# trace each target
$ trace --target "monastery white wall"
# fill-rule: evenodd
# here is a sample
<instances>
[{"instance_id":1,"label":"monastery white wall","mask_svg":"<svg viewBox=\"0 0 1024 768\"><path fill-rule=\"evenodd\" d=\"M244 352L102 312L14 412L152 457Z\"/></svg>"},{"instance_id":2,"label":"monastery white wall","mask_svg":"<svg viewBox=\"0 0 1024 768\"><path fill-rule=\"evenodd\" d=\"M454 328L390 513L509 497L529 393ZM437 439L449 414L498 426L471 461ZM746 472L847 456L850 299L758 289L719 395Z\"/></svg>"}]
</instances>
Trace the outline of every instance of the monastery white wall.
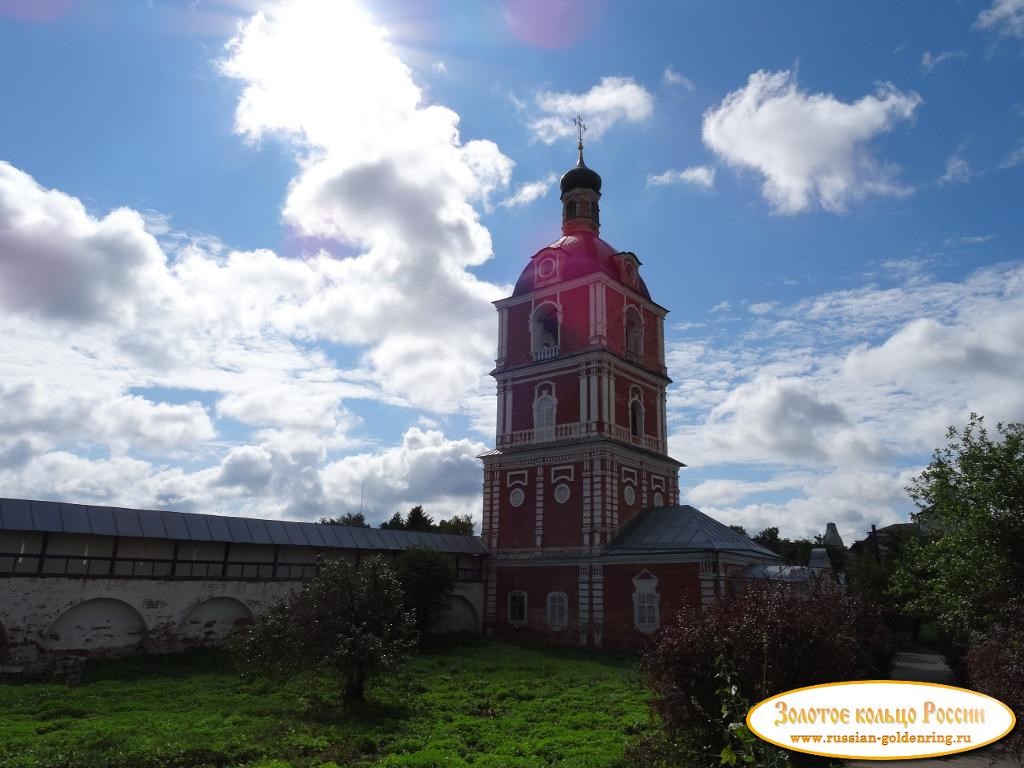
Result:
<instances>
[{"instance_id":1,"label":"monastery white wall","mask_svg":"<svg viewBox=\"0 0 1024 768\"><path fill-rule=\"evenodd\" d=\"M32 577L0 578L0 665L36 670L57 656L114 656L135 653L168 653L202 645L218 645L237 627L302 585L302 581L261 581ZM483 610L483 583L459 582L437 621L436 632L481 631Z\"/></svg>"}]
</instances>

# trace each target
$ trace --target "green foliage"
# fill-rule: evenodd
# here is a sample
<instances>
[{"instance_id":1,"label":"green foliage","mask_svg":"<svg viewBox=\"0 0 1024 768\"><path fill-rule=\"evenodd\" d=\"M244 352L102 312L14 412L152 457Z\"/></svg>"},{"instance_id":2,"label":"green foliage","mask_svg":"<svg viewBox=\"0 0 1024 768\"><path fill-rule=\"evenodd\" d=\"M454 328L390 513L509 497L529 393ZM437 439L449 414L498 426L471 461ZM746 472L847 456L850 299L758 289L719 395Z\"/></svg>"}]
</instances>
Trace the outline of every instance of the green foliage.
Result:
<instances>
[{"instance_id":1,"label":"green foliage","mask_svg":"<svg viewBox=\"0 0 1024 768\"><path fill-rule=\"evenodd\" d=\"M1024 605L1018 604L1017 618L1013 624L993 628L985 635L975 639L964 660L968 678L971 688L996 698L1011 708L1019 716L1024 710L1024 609ZM1024 765L1024 730L1019 725L1002 743L1017 758L1018 764Z\"/></svg>"},{"instance_id":2,"label":"green foliage","mask_svg":"<svg viewBox=\"0 0 1024 768\"><path fill-rule=\"evenodd\" d=\"M455 515L450 518L441 520L437 523L436 530L441 533L445 533L470 536L474 535L475 527L472 516L468 514L462 515Z\"/></svg>"},{"instance_id":3,"label":"green foliage","mask_svg":"<svg viewBox=\"0 0 1024 768\"><path fill-rule=\"evenodd\" d=\"M927 538L921 545L912 542L893 577L892 591L914 616L933 619L960 644L968 643L972 632L984 632L1012 618L1011 598L1024 592L1024 423L998 424L999 441L991 440L981 417L973 413L964 429L949 428L947 446L936 451L930 464L907 490L920 508L915 518L927 528Z\"/></svg>"},{"instance_id":4,"label":"green foliage","mask_svg":"<svg viewBox=\"0 0 1024 768\"><path fill-rule=\"evenodd\" d=\"M751 707L751 702L740 693L739 688L734 681L732 672L723 659L718 659L716 665L718 670L719 686L716 692L721 705L721 718L719 722L723 735L722 740L724 744L718 756L718 765L723 766L753 766L757 768L789 768L791 764L788 753L760 739L746 726L746 716Z\"/></svg>"},{"instance_id":5,"label":"green foliage","mask_svg":"<svg viewBox=\"0 0 1024 768\"><path fill-rule=\"evenodd\" d=\"M787 690L819 683L884 676L890 657L886 634L874 610L835 593L811 593L782 585L763 585L716 601L706 610L684 609L665 627L651 651L644 657L643 666L656 697L652 703L661 717L666 730L665 740L694 764L707 765L710 759L746 761L745 736L730 713L740 700L757 701Z\"/></svg>"},{"instance_id":6,"label":"green foliage","mask_svg":"<svg viewBox=\"0 0 1024 768\"><path fill-rule=\"evenodd\" d=\"M846 570L849 593L879 607L886 625L896 634L916 642L919 638L920 619L906 614L900 601L894 598L892 587L894 575L904 561L908 550L920 537L916 530L898 528L887 532L885 546L876 548L880 534L857 551L848 553Z\"/></svg>"},{"instance_id":7,"label":"green foliage","mask_svg":"<svg viewBox=\"0 0 1024 768\"><path fill-rule=\"evenodd\" d=\"M366 521L363 512L348 512L343 515L335 517L321 517L318 523L328 525L339 525L353 527L370 528L371 526Z\"/></svg>"},{"instance_id":8,"label":"green foliage","mask_svg":"<svg viewBox=\"0 0 1024 768\"><path fill-rule=\"evenodd\" d=\"M345 701L363 701L366 681L375 673L399 669L411 654L416 640L412 617L405 609L401 587L393 569L380 557L364 559L356 569L343 561L329 561L324 564L319 575L287 600L271 608L235 636L232 646L243 670L267 673L279 679L308 669L329 673L342 681Z\"/></svg>"},{"instance_id":9,"label":"green foliage","mask_svg":"<svg viewBox=\"0 0 1024 768\"><path fill-rule=\"evenodd\" d=\"M428 532L435 531L436 527L432 517L425 513L421 505L416 505L410 509L404 519L401 514L397 512L387 521L381 523L380 527L383 529L417 531L418 532Z\"/></svg>"},{"instance_id":10,"label":"green foliage","mask_svg":"<svg viewBox=\"0 0 1024 768\"><path fill-rule=\"evenodd\" d=\"M421 504L410 509L405 518L399 512L395 512L390 519L380 524L381 529L416 531L420 532L435 532L462 535L474 535L474 525L471 515L455 515L448 519L443 519L435 523L432 517L425 513Z\"/></svg>"},{"instance_id":11,"label":"green foliage","mask_svg":"<svg viewBox=\"0 0 1024 768\"><path fill-rule=\"evenodd\" d=\"M413 613L421 642L428 640L435 618L455 586L455 576L453 563L447 554L414 546L406 551L395 560L395 568L402 590L406 609Z\"/></svg>"},{"instance_id":12,"label":"green foliage","mask_svg":"<svg viewBox=\"0 0 1024 768\"><path fill-rule=\"evenodd\" d=\"M308 702L331 699L338 693L335 678L309 671L275 684L233 675L226 654L211 652L87 666L85 683L73 688L57 685L0 685L0 768L210 768L214 766L257 768L367 768L372 765L472 764L475 768L612 768L619 766L628 738L649 728L643 687L635 672L633 657L546 649L522 649L495 642L417 656L402 675L390 676L369 689L365 706L312 720Z\"/></svg>"},{"instance_id":13,"label":"green foliage","mask_svg":"<svg viewBox=\"0 0 1024 768\"><path fill-rule=\"evenodd\" d=\"M802 539L792 540L784 537L780 537L778 528L773 526L760 531L752 540L781 556L788 565L807 565L813 544L809 539Z\"/></svg>"}]
</instances>

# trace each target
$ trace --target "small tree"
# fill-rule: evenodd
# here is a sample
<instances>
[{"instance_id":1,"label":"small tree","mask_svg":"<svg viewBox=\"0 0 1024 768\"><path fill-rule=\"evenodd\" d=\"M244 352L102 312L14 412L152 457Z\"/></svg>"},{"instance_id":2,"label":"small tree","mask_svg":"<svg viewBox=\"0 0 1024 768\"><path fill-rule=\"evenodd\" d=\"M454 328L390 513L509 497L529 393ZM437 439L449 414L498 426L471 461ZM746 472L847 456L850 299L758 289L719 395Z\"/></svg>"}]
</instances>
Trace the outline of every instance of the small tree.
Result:
<instances>
[{"instance_id":1,"label":"small tree","mask_svg":"<svg viewBox=\"0 0 1024 768\"><path fill-rule=\"evenodd\" d=\"M455 515L448 519L443 519L438 522L436 526L437 532L443 533L472 536L476 527L470 514L463 515Z\"/></svg>"},{"instance_id":2,"label":"small tree","mask_svg":"<svg viewBox=\"0 0 1024 768\"><path fill-rule=\"evenodd\" d=\"M288 677L305 669L334 674L342 681L345 701L363 702L367 680L380 671L395 669L408 658L416 644L413 617L405 608L401 587L393 569L380 557L364 559L356 569L343 561L330 561L324 564L319 575L290 597L259 616L254 623L243 629L233 639L233 649L245 669Z\"/></svg>"},{"instance_id":3,"label":"small tree","mask_svg":"<svg viewBox=\"0 0 1024 768\"><path fill-rule=\"evenodd\" d=\"M907 490L921 510L914 517L927 529L924 544L911 543L893 578L893 590L915 616L935 619L962 647L970 641L971 635L1014 620L1012 598L1024 592L1024 424L997 425L1001 441L991 440L981 417L974 413L962 431L950 426L947 446L936 451L930 464Z\"/></svg>"},{"instance_id":4,"label":"small tree","mask_svg":"<svg viewBox=\"0 0 1024 768\"><path fill-rule=\"evenodd\" d=\"M368 528L372 527L367 522L363 513L359 512L356 513L348 512L343 515L335 517L320 517L319 524Z\"/></svg>"},{"instance_id":5,"label":"small tree","mask_svg":"<svg viewBox=\"0 0 1024 768\"><path fill-rule=\"evenodd\" d=\"M428 532L435 530L433 519L425 513L421 505L417 505L412 507L406 517L404 528L409 531Z\"/></svg>"},{"instance_id":6,"label":"small tree","mask_svg":"<svg viewBox=\"0 0 1024 768\"><path fill-rule=\"evenodd\" d=\"M429 637L434 621L454 587L455 577L453 565L448 556L443 553L419 547L413 547L404 552L395 562L397 575L403 591L406 609L413 613L421 642L425 642Z\"/></svg>"}]
</instances>

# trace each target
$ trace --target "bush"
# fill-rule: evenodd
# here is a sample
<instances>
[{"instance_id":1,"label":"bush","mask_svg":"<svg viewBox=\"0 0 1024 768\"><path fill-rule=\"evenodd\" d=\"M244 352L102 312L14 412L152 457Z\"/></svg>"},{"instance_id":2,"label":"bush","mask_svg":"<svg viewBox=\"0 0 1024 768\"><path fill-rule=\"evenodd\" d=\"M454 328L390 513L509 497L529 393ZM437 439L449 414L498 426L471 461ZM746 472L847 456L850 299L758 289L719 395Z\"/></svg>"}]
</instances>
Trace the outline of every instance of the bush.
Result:
<instances>
[{"instance_id":1,"label":"bush","mask_svg":"<svg viewBox=\"0 0 1024 768\"><path fill-rule=\"evenodd\" d=\"M973 689L999 699L1020 716L1024 711L1024 620L1018 620L1016 626L1004 626L991 630L971 646L964 659L969 686ZM1019 762L1024 763L1024 729L1019 725L1002 743L1017 757Z\"/></svg>"},{"instance_id":2,"label":"bush","mask_svg":"<svg viewBox=\"0 0 1024 768\"><path fill-rule=\"evenodd\" d=\"M412 615L405 610L401 588L393 570L379 556L364 559L356 569L342 561L330 561L324 564L319 575L290 597L257 617L254 623L241 630L232 640L232 649L246 672L261 672L284 678L303 670L314 670L336 674L342 680L345 701L363 701L366 681L380 670L394 670L409 657L416 643Z\"/></svg>"},{"instance_id":3,"label":"bush","mask_svg":"<svg viewBox=\"0 0 1024 768\"><path fill-rule=\"evenodd\" d=\"M887 635L877 612L856 601L848 601L836 593L809 593L784 586L755 586L741 593L717 600L705 611L687 607L660 634L652 650L643 659L642 666L655 695L652 705L661 716L668 742L693 753L692 764L704 759L724 759L744 741L740 729L746 712L736 713L736 701L755 702L784 691L813 684L884 676L892 659Z\"/></svg>"},{"instance_id":4,"label":"bush","mask_svg":"<svg viewBox=\"0 0 1024 768\"><path fill-rule=\"evenodd\" d=\"M395 562L396 573L403 592L405 609L413 614L421 643L427 642L435 619L454 587L455 581L454 567L448 555L440 552L419 547L412 547L404 552Z\"/></svg>"}]
</instances>

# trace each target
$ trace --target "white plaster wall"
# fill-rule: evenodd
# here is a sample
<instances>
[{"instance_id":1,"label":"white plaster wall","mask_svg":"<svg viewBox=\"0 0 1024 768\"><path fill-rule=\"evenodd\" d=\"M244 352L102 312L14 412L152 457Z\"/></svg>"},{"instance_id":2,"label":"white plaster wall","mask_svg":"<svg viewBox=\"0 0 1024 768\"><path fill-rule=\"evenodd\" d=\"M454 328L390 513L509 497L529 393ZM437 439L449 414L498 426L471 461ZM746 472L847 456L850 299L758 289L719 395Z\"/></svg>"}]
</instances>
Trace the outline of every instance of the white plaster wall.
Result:
<instances>
[{"instance_id":1,"label":"white plaster wall","mask_svg":"<svg viewBox=\"0 0 1024 768\"><path fill-rule=\"evenodd\" d=\"M247 605L232 597L215 597L193 607L182 620L179 630L182 637L201 644L218 644L240 626L251 622L255 616Z\"/></svg>"},{"instance_id":2,"label":"white plaster wall","mask_svg":"<svg viewBox=\"0 0 1024 768\"><path fill-rule=\"evenodd\" d=\"M9 663L32 666L47 651L88 655L114 655L141 649L153 653L171 652L198 644L214 644L223 640L235 627L302 586L300 581L258 581L35 577L0 578L0 624L7 637ZM484 599L484 583L458 582L438 625L439 631L481 631Z\"/></svg>"},{"instance_id":3,"label":"white plaster wall","mask_svg":"<svg viewBox=\"0 0 1024 768\"><path fill-rule=\"evenodd\" d=\"M72 650L93 653L125 651L129 630L124 617L135 611L144 623L143 649L156 653L178 650L194 643L203 633L184 632L182 625L196 607L216 598L231 598L255 615L300 586L301 582L261 581L227 581L93 578L85 579L63 578L14 577L0 579L0 622L6 630L10 662L32 664L42 650ZM218 632L237 619L240 607L229 601L220 601L198 609L203 624L214 618L213 631ZM119 601L125 608L114 610L110 602L96 603L86 612L60 624L61 617L70 610L89 601ZM46 636L56 622L58 629L71 634L67 640L58 630L58 640ZM97 637L87 644L81 639L91 632ZM217 609L230 609L229 615L218 618ZM71 649L73 643L84 647Z\"/></svg>"}]
</instances>

